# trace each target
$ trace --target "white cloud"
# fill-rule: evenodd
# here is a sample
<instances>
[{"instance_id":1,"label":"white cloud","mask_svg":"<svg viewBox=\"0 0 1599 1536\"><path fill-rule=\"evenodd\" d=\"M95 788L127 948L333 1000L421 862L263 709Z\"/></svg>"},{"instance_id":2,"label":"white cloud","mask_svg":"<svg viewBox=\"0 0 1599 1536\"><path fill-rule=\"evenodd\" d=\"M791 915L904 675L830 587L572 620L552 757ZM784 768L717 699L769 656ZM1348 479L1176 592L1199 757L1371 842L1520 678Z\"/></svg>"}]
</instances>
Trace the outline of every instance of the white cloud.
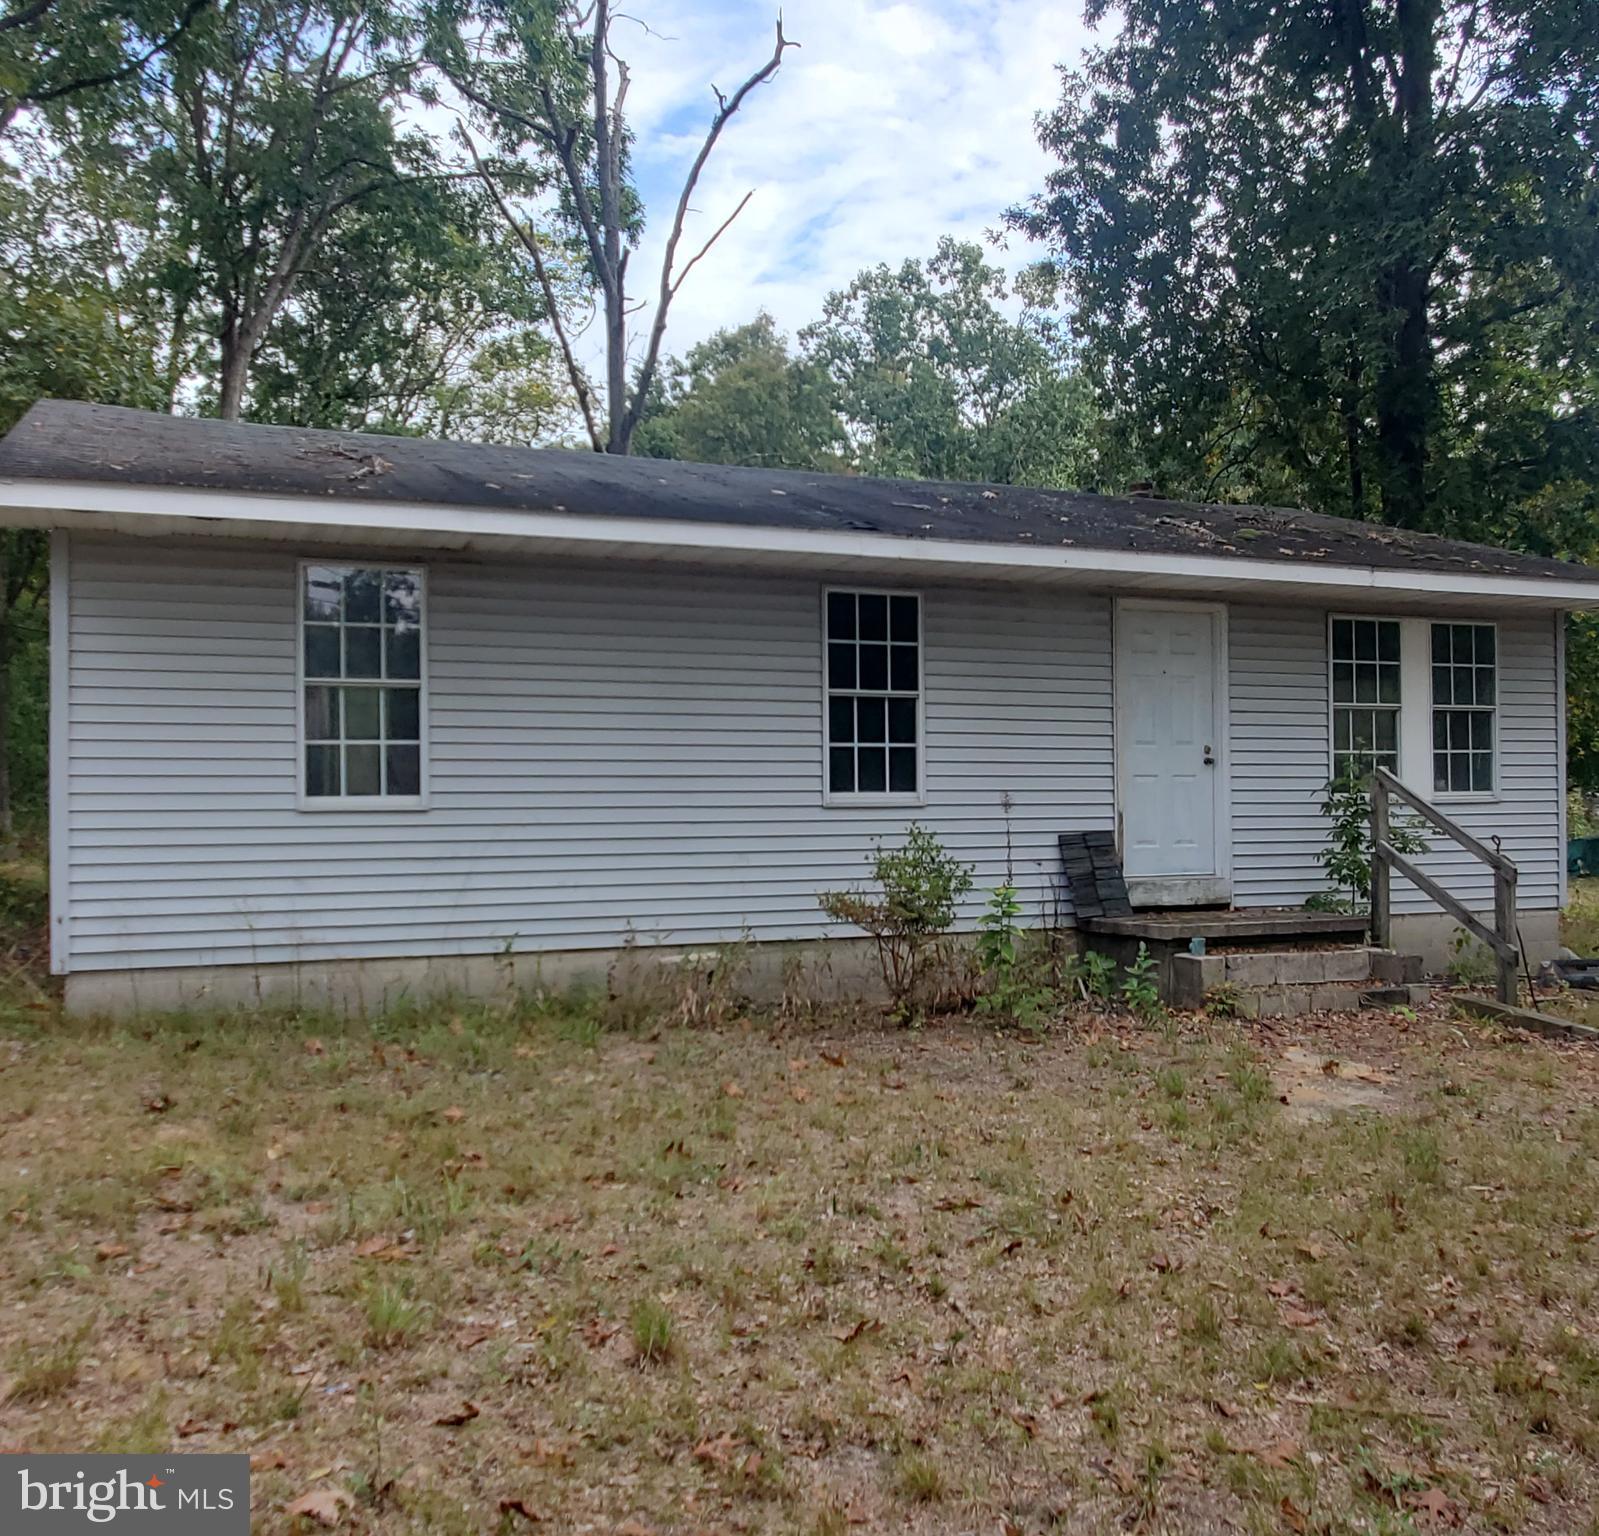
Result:
<instances>
[{"instance_id":1,"label":"white cloud","mask_svg":"<svg viewBox=\"0 0 1599 1536\"><path fill-rule=\"evenodd\" d=\"M1049 162L1034 138L1033 116L1058 98L1057 64L1077 62L1087 34L1077 13L1054 0L790 0L783 8L785 32L802 46L788 53L778 77L754 93L726 130L703 175L680 252L685 260L751 188L751 204L690 276L672 309L667 348L678 352L720 326L739 323L765 307L791 332L816 315L827 291L844 285L864 266L930 254L941 233L976 239L998 224L1004 209L1040 187ZM649 211L645 239L630 268L630 286L638 297L652 296L677 191L712 112L711 84L728 91L764 59L772 45L776 6L768 0L630 0L627 11L649 27L618 23L617 44L634 71L628 109L636 132L635 171ZM1017 266L1031 254L1015 242L1004 260Z\"/></svg>"}]
</instances>

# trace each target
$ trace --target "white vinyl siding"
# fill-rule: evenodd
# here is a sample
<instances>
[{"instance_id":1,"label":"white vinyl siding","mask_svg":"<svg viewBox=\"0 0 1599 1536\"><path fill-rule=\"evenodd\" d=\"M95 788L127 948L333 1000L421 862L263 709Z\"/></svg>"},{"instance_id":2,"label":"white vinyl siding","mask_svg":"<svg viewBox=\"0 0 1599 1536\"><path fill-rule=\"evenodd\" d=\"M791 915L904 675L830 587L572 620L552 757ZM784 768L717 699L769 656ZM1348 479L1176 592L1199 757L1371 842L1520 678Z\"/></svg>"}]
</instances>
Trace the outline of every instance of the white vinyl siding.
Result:
<instances>
[{"instance_id":1,"label":"white vinyl siding","mask_svg":"<svg viewBox=\"0 0 1599 1536\"><path fill-rule=\"evenodd\" d=\"M1328 631L1325 616L1312 611L1234 606L1232 610L1232 733L1234 776L1234 900L1239 905L1298 904L1325 885L1314 857L1324 842L1319 806L1331 765ZM1476 800L1439 797L1441 809L1482 841L1498 836L1519 869L1518 904L1527 910L1557 907L1563 848L1559 830L1561 770L1559 740L1562 705L1557 685L1554 626L1547 614L1498 619L1499 770L1496 797ZM1487 869L1442 836L1433 836L1419 866L1467 901L1491 911L1492 885ZM1433 800L1431 752L1408 753L1402 774L1423 796ZM1400 912L1434 912L1434 903L1408 882L1395 878L1394 909ZM1424 664L1414 688L1407 673L1405 706L1419 722L1431 722Z\"/></svg>"},{"instance_id":2,"label":"white vinyl siding","mask_svg":"<svg viewBox=\"0 0 1599 1536\"><path fill-rule=\"evenodd\" d=\"M969 928L1005 871L1007 817L1028 922L1070 917L1058 886L1060 831L1115 827L1110 603L1103 595L994 584L922 587L923 795L919 807L823 804L822 589L849 581L640 567L443 560L426 563L429 797L426 810L335 807L310 815L299 809L297 550L73 536L64 676L52 683L64 717L53 788L64 810L52 875L69 916L67 966L78 971L617 947L629 938L680 944L838 935L816 907L816 893L863 879L873 845L920 821L977 871L961 920ZM1298 903L1322 885L1315 862L1330 745L1326 612L1235 604L1229 617L1234 891L1238 905ZM1499 836L1521 868L1524 907L1556 905L1561 865L1555 625L1540 615L1498 619L1499 797L1449 807L1479 837ZM1489 901L1487 877L1466 856L1439 849L1425 863L1471 901ZM1396 881L1396 910L1429 911L1425 897Z\"/></svg>"},{"instance_id":3,"label":"white vinyl siding","mask_svg":"<svg viewBox=\"0 0 1599 1536\"><path fill-rule=\"evenodd\" d=\"M820 588L818 580L599 567L431 562L427 566L429 805L425 812L335 807L310 815L296 809L296 553L73 538L68 855L72 970L603 947L638 939L686 944L838 934L816 907L817 892L863 879L873 844L921 821L978 870L965 922L1004 873L1007 793L1018 883L1030 922L1056 917L1059 831L1113 825L1109 605L1105 598L985 587L923 588L925 807L823 806Z\"/></svg>"}]
</instances>

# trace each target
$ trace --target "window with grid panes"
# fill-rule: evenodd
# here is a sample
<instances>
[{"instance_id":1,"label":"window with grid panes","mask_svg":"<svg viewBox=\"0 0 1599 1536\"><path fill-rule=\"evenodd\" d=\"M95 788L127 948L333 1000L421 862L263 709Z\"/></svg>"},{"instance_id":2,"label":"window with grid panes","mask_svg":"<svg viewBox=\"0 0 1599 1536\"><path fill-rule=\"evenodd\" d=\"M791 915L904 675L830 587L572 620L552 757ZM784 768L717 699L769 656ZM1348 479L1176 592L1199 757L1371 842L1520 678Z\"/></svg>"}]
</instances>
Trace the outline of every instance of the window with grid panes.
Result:
<instances>
[{"instance_id":1,"label":"window with grid panes","mask_svg":"<svg viewBox=\"0 0 1599 1536\"><path fill-rule=\"evenodd\" d=\"M1495 714L1497 706L1496 631L1492 624L1431 624L1433 788L1440 793L1491 793L1495 783Z\"/></svg>"},{"instance_id":2,"label":"window with grid panes","mask_svg":"<svg viewBox=\"0 0 1599 1536\"><path fill-rule=\"evenodd\" d=\"M919 596L911 594L830 590L825 601L826 732L827 791L830 797L920 794L921 613Z\"/></svg>"},{"instance_id":3,"label":"window with grid panes","mask_svg":"<svg viewBox=\"0 0 1599 1536\"><path fill-rule=\"evenodd\" d=\"M1335 776L1341 775L1351 762L1368 772L1377 765L1398 772L1401 693L1400 624L1397 620L1334 617L1331 628L1333 767Z\"/></svg>"},{"instance_id":4,"label":"window with grid panes","mask_svg":"<svg viewBox=\"0 0 1599 1536\"><path fill-rule=\"evenodd\" d=\"M310 800L408 800L421 796L423 581L416 569L314 564L302 570L301 632L303 665L304 794Z\"/></svg>"}]
</instances>

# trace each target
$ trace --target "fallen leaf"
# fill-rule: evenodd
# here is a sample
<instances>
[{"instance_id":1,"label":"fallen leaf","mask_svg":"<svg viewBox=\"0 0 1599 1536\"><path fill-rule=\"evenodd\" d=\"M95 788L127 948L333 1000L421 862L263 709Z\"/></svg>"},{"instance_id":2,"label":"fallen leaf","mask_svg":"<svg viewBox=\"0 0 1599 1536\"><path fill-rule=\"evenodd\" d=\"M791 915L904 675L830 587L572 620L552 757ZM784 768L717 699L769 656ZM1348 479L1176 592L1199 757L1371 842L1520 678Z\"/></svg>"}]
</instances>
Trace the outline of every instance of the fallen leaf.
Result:
<instances>
[{"instance_id":1,"label":"fallen leaf","mask_svg":"<svg viewBox=\"0 0 1599 1536\"><path fill-rule=\"evenodd\" d=\"M1522 1489L1528 1498L1541 1505L1549 1505L1553 1496L1552 1488L1543 1477L1535 1475L1530 1475L1522 1481Z\"/></svg>"},{"instance_id":2,"label":"fallen leaf","mask_svg":"<svg viewBox=\"0 0 1599 1536\"><path fill-rule=\"evenodd\" d=\"M802 1084L795 1083L790 1087L790 1095L794 1102L802 1104L808 1102L811 1096L809 1088Z\"/></svg>"},{"instance_id":3,"label":"fallen leaf","mask_svg":"<svg viewBox=\"0 0 1599 1536\"><path fill-rule=\"evenodd\" d=\"M188 1438L204 1431L209 1427L204 1422L191 1418L178 1425L174 1433L180 1438Z\"/></svg>"},{"instance_id":4,"label":"fallen leaf","mask_svg":"<svg viewBox=\"0 0 1599 1536\"><path fill-rule=\"evenodd\" d=\"M459 1124L465 1117L465 1111L459 1105L451 1105L442 1112L442 1119L451 1124Z\"/></svg>"},{"instance_id":5,"label":"fallen leaf","mask_svg":"<svg viewBox=\"0 0 1599 1536\"><path fill-rule=\"evenodd\" d=\"M717 1466L727 1466L739 1444L730 1433L725 1432L719 1436L703 1440L693 1448L692 1455L694 1459L710 1463Z\"/></svg>"},{"instance_id":6,"label":"fallen leaf","mask_svg":"<svg viewBox=\"0 0 1599 1536\"><path fill-rule=\"evenodd\" d=\"M1280 1502L1280 1509L1286 1527L1297 1536L1301 1536L1309 1529L1306 1513L1297 1506L1290 1497L1285 1495Z\"/></svg>"},{"instance_id":7,"label":"fallen leaf","mask_svg":"<svg viewBox=\"0 0 1599 1536\"><path fill-rule=\"evenodd\" d=\"M737 1082L730 1079L723 1083L721 1089L723 1096L732 1099L740 1099L745 1096L743 1090Z\"/></svg>"},{"instance_id":8,"label":"fallen leaf","mask_svg":"<svg viewBox=\"0 0 1599 1536\"><path fill-rule=\"evenodd\" d=\"M636 1519L629 1518L616 1528L614 1536L658 1536L653 1528Z\"/></svg>"},{"instance_id":9,"label":"fallen leaf","mask_svg":"<svg viewBox=\"0 0 1599 1536\"><path fill-rule=\"evenodd\" d=\"M1270 1282L1266 1288L1269 1294L1275 1298L1281 1299L1295 1294L1297 1288L1292 1282L1281 1280Z\"/></svg>"},{"instance_id":10,"label":"fallen leaf","mask_svg":"<svg viewBox=\"0 0 1599 1536\"><path fill-rule=\"evenodd\" d=\"M382 1235L367 1239L356 1247L355 1252L356 1257L376 1259L381 1262L407 1262L414 1256L414 1246L404 1241L395 1242Z\"/></svg>"},{"instance_id":11,"label":"fallen leaf","mask_svg":"<svg viewBox=\"0 0 1599 1536\"><path fill-rule=\"evenodd\" d=\"M168 1095L164 1093L157 1093L147 1097L143 1101L143 1107L148 1114L164 1114L174 1106L174 1100Z\"/></svg>"},{"instance_id":12,"label":"fallen leaf","mask_svg":"<svg viewBox=\"0 0 1599 1536\"><path fill-rule=\"evenodd\" d=\"M465 1331L456 1336L456 1347L463 1352L469 1351L488 1340L492 1335L492 1331L486 1328L479 1328Z\"/></svg>"},{"instance_id":13,"label":"fallen leaf","mask_svg":"<svg viewBox=\"0 0 1599 1536\"><path fill-rule=\"evenodd\" d=\"M309 1037L303 1042L303 1049L306 1054L313 1056L321 1056L325 1054L325 1046L319 1038Z\"/></svg>"},{"instance_id":14,"label":"fallen leaf","mask_svg":"<svg viewBox=\"0 0 1599 1536\"><path fill-rule=\"evenodd\" d=\"M1301 1241L1297 1246L1297 1252L1315 1261L1319 1261L1325 1258L1328 1252L1327 1248L1319 1242L1314 1240Z\"/></svg>"},{"instance_id":15,"label":"fallen leaf","mask_svg":"<svg viewBox=\"0 0 1599 1536\"><path fill-rule=\"evenodd\" d=\"M281 1450L273 1448L251 1453L250 1460L251 1471L258 1471L280 1469L287 1466L287 1458Z\"/></svg>"},{"instance_id":16,"label":"fallen leaf","mask_svg":"<svg viewBox=\"0 0 1599 1536\"><path fill-rule=\"evenodd\" d=\"M570 1452L561 1446L552 1444L540 1438L535 1438L533 1445L533 1459L536 1465L542 1466L551 1465L567 1467L573 1465L573 1458Z\"/></svg>"},{"instance_id":17,"label":"fallen leaf","mask_svg":"<svg viewBox=\"0 0 1599 1536\"><path fill-rule=\"evenodd\" d=\"M500 1515L515 1514L533 1523L542 1523L543 1518L524 1497L500 1498L497 1507Z\"/></svg>"},{"instance_id":18,"label":"fallen leaf","mask_svg":"<svg viewBox=\"0 0 1599 1536\"><path fill-rule=\"evenodd\" d=\"M1278 1469L1286 1468L1300 1457L1300 1447L1297 1442L1291 1439L1283 1439L1270 1446L1258 1450L1254 1453L1263 1464Z\"/></svg>"},{"instance_id":19,"label":"fallen leaf","mask_svg":"<svg viewBox=\"0 0 1599 1536\"><path fill-rule=\"evenodd\" d=\"M1213 1402L1212 1406L1219 1416L1228 1419L1238 1418L1240 1410L1234 1403L1218 1399Z\"/></svg>"},{"instance_id":20,"label":"fallen leaf","mask_svg":"<svg viewBox=\"0 0 1599 1536\"><path fill-rule=\"evenodd\" d=\"M477 1405L469 1400L463 1400L458 1408L448 1411L433 1420L434 1425L440 1427L457 1427L470 1422L480 1416L480 1410Z\"/></svg>"},{"instance_id":21,"label":"fallen leaf","mask_svg":"<svg viewBox=\"0 0 1599 1536\"><path fill-rule=\"evenodd\" d=\"M354 1504L353 1495L341 1489L322 1488L308 1491L287 1505L286 1512L291 1517L306 1517L326 1526L333 1526L339 1523L345 1510Z\"/></svg>"},{"instance_id":22,"label":"fallen leaf","mask_svg":"<svg viewBox=\"0 0 1599 1536\"><path fill-rule=\"evenodd\" d=\"M1173 1270L1175 1266L1169 1255L1162 1251L1153 1255L1149 1261L1149 1267L1159 1273L1167 1273Z\"/></svg>"},{"instance_id":23,"label":"fallen leaf","mask_svg":"<svg viewBox=\"0 0 1599 1536\"><path fill-rule=\"evenodd\" d=\"M1299 1328L1309 1328L1317 1326L1319 1320L1316 1314L1299 1308L1290 1307L1283 1310L1283 1321L1289 1326Z\"/></svg>"},{"instance_id":24,"label":"fallen leaf","mask_svg":"<svg viewBox=\"0 0 1599 1536\"><path fill-rule=\"evenodd\" d=\"M857 1340L867 1333L875 1333L882 1330L882 1322L863 1318L848 1329L835 1331L833 1335L839 1342L847 1344Z\"/></svg>"},{"instance_id":25,"label":"fallen leaf","mask_svg":"<svg viewBox=\"0 0 1599 1536\"><path fill-rule=\"evenodd\" d=\"M114 1242L107 1242L99 1245L96 1250L96 1257L102 1261L107 1261L125 1257L131 1252L130 1248L125 1244Z\"/></svg>"},{"instance_id":26,"label":"fallen leaf","mask_svg":"<svg viewBox=\"0 0 1599 1536\"><path fill-rule=\"evenodd\" d=\"M1461 1523L1461 1514L1454 1502L1442 1488L1432 1487L1417 1495L1410 1496L1407 1500L1411 1508L1423 1514L1431 1524L1454 1527Z\"/></svg>"},{"instance_id":27,"label":"fallen leaf","mask_svg":"<svg viewBox=\"0 0 1599 1536\"><path fill-rule=\"evenodd\" d=\"M833 1053L824 1050L818 1053L822 1061L836 1068L841 1068L846 1065L847 1057L843 1052Z\"/></svg>"}]
</instances>

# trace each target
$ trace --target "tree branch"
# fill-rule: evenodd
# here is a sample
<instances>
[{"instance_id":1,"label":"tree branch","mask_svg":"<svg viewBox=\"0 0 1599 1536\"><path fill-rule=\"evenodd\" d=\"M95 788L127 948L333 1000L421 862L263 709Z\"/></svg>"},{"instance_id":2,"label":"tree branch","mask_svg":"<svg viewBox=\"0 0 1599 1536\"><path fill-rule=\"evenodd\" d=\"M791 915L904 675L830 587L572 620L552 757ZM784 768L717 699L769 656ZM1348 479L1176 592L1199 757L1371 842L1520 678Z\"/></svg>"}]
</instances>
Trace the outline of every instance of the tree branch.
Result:
<instances>
[{"instance_id":1,"label":"tree branch","mask_svg":"<svg viewBox=\"0 0 1599 1536\"><path fill-rule=\"evenodd\" d=\"M641 417L658 361L670 305L689 270L710 248L750 199L748 194L685 269L675 284L673 278L675 256L697 182L726 124L740 108L749 94L776 74L787 48L800 46L785 39L781 16L777 17L774 49L769 59L743 82L729 98L713 87L719 107L683 185L662 259L659 298L647 349L623 423L622 442L626 446Z\"/></svg>"},{"instance_id":2,"label":"tree branch","mask_svg":"<svg viewBox=\"0 0 1599 1536\"><path fill-rule=\"evenodd\" d=\"M493 177L489 174L468 134L463 130L459 136L466 146L481 179L505 220L531 258L537 280L543 293L567 371L582 412L592 447L597 452L604 452L604 440L595 413L591 388L586 375L576 359L536 237L517 219Z\"/></svg>"}]
</instances>

